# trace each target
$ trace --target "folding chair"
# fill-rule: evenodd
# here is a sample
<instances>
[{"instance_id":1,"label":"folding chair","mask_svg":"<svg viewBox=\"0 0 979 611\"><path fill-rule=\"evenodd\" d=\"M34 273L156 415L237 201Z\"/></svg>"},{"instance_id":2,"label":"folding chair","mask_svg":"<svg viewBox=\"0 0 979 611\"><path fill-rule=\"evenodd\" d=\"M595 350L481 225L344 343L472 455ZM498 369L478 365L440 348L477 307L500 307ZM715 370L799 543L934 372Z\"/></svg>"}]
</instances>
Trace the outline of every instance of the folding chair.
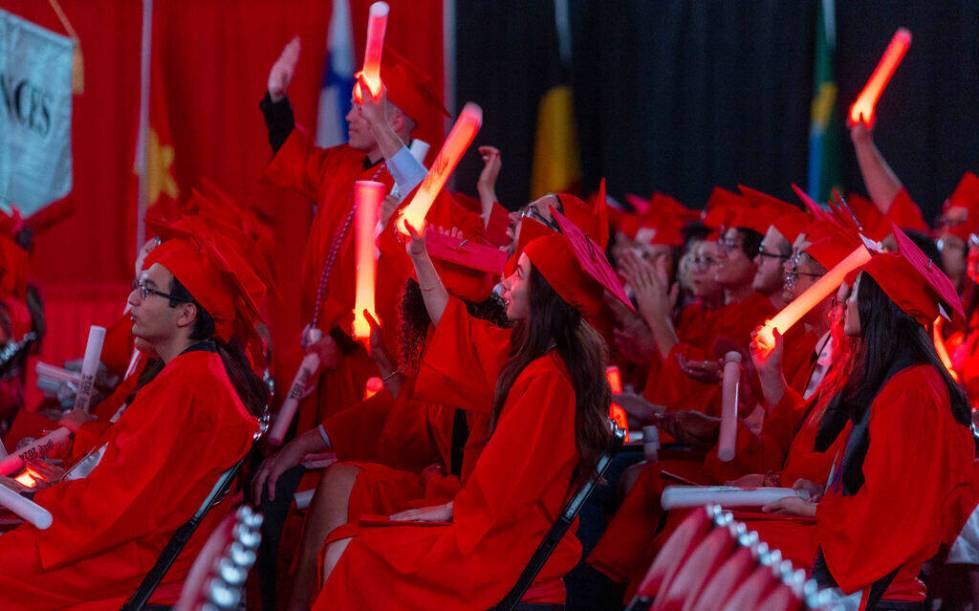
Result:
<instances>
[{"instance_id":1,"label":"folding chair","mask_svg":"<svg viewBox=\"0 0 979 611\"><path fill-rule=\"evenodd\" d=\"M523 596L533 583L557 545L564 536L576 518L582 507L598 485L604 481L604 477L614 454L624 441L625 432L612 424L612 430L615 437L614 447L601 454L592 475L577 491L565 505L557 520L551 527L525 567L513 588L493 610L498 611L510 611L516 608Z\"/></svg>"},{"instance_id":2,"label":"folding chair","mask_svg":"<svg viewBox=\"0 0 979 611\"><path fill-rule=\"evenodd\" d=\"M256 551L261 538L260 529L263 517L247 505L240 508L235 514L227 516L211 535L191 568L174 611L194 611L208 605L221 609L237 609L242 600L242 593L249 571L255 563Z\"/></svg>"}]
</instances>

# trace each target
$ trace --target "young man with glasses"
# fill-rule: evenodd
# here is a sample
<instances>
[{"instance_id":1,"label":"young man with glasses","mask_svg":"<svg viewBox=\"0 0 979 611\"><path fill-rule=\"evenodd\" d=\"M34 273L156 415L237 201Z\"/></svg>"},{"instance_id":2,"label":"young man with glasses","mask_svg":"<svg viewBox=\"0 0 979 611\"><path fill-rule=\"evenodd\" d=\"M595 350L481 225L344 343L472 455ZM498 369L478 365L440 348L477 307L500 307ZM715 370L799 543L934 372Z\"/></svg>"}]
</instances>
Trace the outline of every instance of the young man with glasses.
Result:
<instances>
[{"instance_id":1,"label":"young man with glasses","mask_svg":"<svg viewBox=\"0 0 979 611\"><path fill-rule=\"evenodd\" d=\"M260 282L241 259L188 238L172 238L154 250L128 299L134 336L165 363L159 373L136 392L128 408L99 441L101 456L86 478L62 480L36 493L33 499L53 515L53 525L44 531L25 524L0 537L0 609L40 609L78 607L117 608L135 591L176 530L197 512L222 474L246 455L258 428L257 416L267 403L267 393L242 352L242 342L252 341L258 313L245 286L258 287ZM231 508L227 501L209 513L166 576L152 603L173 604L193 561L212 530Z\"/></svg>"}]
</instances>

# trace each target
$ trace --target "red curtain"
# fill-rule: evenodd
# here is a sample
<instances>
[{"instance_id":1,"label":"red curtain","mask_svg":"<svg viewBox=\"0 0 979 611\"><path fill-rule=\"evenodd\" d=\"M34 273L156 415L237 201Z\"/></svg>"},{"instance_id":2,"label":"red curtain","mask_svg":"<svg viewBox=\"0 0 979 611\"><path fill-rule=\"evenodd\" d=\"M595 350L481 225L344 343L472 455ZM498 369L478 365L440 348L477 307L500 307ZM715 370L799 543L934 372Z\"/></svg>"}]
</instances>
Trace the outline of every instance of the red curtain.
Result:
<instances>
[{"instance_id":1,"label":"red curtain","mask_svg":"<svg viewBox=\"0 0 979 611\"><path fill-rule=\"evenodd\" d=\"M316 109L322 80L331 4L322 0L155 0L154 36L162 61L166 103L175 150L174 170L182 195L204 177L238 198L258 205L275 219L277 276L281 293L270 303L269 320L275 345L292 347L298 334L298 285L301 256L310 217L308 205L295 197L261 185L258 178L271 153L258 104L265 90L268 71L284 44L296 33L302 38L303 52L289 94L298 122L315 129ZM44 293L52 331L44 349L44 359L55 362L81 354L88 324L110 324L122 310L132 274L135 203L132 194L132 178L139 99L141 3L135 0L60 0L81 40L86 80L85 94L75 97L73 110L74 216L36 239L32 277ZM430 74L442 95L442 0L392 0L387 37L408 59ZM64 31L47 2L40 0L4 0L4 8L60 33ZM356 47L362 56L369 0L350 0Z\"/></svg>"}]
</instances>

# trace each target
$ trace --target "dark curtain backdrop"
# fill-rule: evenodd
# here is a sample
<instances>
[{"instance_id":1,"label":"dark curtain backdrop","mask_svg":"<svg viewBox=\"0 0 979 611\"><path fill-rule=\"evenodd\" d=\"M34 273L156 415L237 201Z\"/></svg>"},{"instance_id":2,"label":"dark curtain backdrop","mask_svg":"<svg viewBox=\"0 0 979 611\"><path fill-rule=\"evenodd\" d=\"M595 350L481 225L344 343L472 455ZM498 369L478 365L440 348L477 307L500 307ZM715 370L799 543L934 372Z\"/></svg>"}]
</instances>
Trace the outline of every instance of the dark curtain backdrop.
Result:
<instances>
[{"instance_id":1,"label":"dark curtain backdrop","mask_svg":"<svg viewBox=\"0 0 979 611\"><path fill-rule=\"evenodd\" d=\"M806 184L816 1L778 0L743 2L660 0L570 0L574 48L573 82L586 190L592 190L603 175L614 197L629 192L647 195L655 189L675 195L690 206L701 207L714 184L734 188L739 182L791 199L790 183ZM894 31L903 24L913 32L912 48L880 103L876 134L879 147L930 218L966 169L979 170L979 4L971 0L933 2L929 0L836 2L838 111L843 115L869 75ZM543 90L541 61L548 56L554 28L551 0L458 1L457 98L482 103L487 118L480 140L501 146L505 164L498 191L505 204L516 206L527 200L537 100ZM845 188L864 191L846 132L840 134ZM469 159L462 165L457 184L462 190L475 183L479 160Z\"/></svg>"}]
</instances>

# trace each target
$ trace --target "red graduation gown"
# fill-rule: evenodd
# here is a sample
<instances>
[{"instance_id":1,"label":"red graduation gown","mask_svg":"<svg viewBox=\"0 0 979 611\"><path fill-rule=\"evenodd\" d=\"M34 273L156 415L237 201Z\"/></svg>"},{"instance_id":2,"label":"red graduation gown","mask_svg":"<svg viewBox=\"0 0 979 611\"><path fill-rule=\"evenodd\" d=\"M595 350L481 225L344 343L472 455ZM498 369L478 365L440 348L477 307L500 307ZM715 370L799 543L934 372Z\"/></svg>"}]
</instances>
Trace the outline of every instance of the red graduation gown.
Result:
<instances>
[{"instance_id":1,"label":"red graduation gown","mask_svg":"<svg viewBox=\"0 0 979 611\"><path fill-rule=\"evenodd\" d=\"M929 365L916 365L900 371L884 385L870 407L869 446L862 468L865 482L854 495L844 496L833 480L817 509L817 538L830 572L843 591L848 594L868 588L877 580L899 568L899 572L884 597L889 600L923 600L925 591L916 578L922 564L932 557L954 527L949 520L958 517L957 509L972 498L971 484L974 446L970 430L954 420L950 409L947 389L939 373Z\"/></svg>"},{"instance_id":2,"label":"red graduation gown","mask_svg":"<svg viewBox=\"0 0 979 611\"><path fill-rule=\"evenodd\" d=\"M218 354L195 350L174 358L152 382L143 388L121 419L112 427L106 439L108 446L100 464L87 479L59 483L38 493L34 499L53 514L53 526L43 531L26 524L0 537L0 609L117 608L135 590L175 530L197 510L222 473L247 453L258 425L236 396ZM170 571L153 601L173 604L182 581L214 525L228 512L231 503L227 500L211 512Z\"/></svg>"},{"instance_id":3,"label":"red graduation gown","mask_svg":"<svg viewBox=\"0 0 979 611\"><path fill-rule=\"evenodd\" d=\"M564 505L578 460L574 430L574 389L561 359L553 352L530 363L514 382L494 433L482 452L469 479L454 500L454 519L449 525L360 527L318 598L314 609L418 608L486 609L498 603L514 584L525 565ZM469 317L461 303L451 299L427 353L422 369L415 391L435 392L453 404L458 393L490 383L504 361L506 331ZM564 599L562 577L577 563L581 547L570 531L558 546L524 600L531 602L556 602ZM487 394L468 394L459 403L468 409L491 408L492 387ZM453 380L452 385L431 386L439 380Z\"/></svg>"}]
</instances>

